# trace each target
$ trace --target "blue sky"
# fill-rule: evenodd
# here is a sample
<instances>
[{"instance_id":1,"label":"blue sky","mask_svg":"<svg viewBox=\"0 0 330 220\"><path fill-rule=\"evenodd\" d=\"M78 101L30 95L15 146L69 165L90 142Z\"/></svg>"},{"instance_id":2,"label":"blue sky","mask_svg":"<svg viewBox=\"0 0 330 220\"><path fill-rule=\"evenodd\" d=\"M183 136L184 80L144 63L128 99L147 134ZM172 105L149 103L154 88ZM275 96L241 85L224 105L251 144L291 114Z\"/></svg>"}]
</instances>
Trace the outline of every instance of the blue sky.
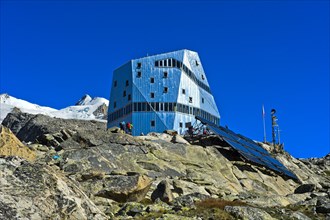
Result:
<instances>
[{"instance_id":1,"label":"blue sky","mask_svg":"<svg viewBox=\"0 0 330 220\"><path fill-rule=\"evenodd\" d=\"M112 71L129 60L149 55L183 49L188 49L198 52L222 117L221 123L236 131L256 140L263 140L261 107L264 103L267 116L267 140L271 140L270 110L275 107L281 131L281 139L285 145L285 149L295 157L321 157L330 152L329 132L329 1L214 1L16 1L1 1L1 53L0 92L35 103L59 109L74 104L84 93L109 99Z\"/></svg>"}]
</instances>

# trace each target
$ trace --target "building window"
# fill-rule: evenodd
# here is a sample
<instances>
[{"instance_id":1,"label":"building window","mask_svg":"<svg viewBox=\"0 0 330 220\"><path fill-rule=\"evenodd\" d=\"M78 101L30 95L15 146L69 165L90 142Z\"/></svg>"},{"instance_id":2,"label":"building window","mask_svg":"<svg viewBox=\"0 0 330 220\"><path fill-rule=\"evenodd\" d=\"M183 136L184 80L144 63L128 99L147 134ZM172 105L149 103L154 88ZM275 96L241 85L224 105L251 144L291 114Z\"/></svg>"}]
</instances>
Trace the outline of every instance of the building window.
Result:
<instances>
[{"instance_id":1,"label":"building window","mask_svg":"<svg viewBox=\"0 0 330 220\"><path fill-rule=\"evenodd\" d=\"M173 111L173 103L169 103L169 111Z\"/></svg>"},{"instance_id":2,"label":"building window","mask_svg":"<svg viewBox=\"0 0 330 220\"><path fill-rule=\"evenodd\" d=\"M158 67L159 65L159 61L155 61L155 67Z\"/></svg>"},{"instance_id":3,"label":"building window","mask_svg":"<svg viewBox=\"0 0 330 220\"><path fill-rule=\"evenodd\" d=\"M168 72L164 72L163 75L164 78L167 78L168 76Z\"/></svg>"},{"instance_id":4,"label":"building window","mask_svg":"<svg viewBox=\"0 0 330 220\"><path fill-rule=\"evenodd\" d=\"M171 67L172 67L172 59L169 59L168 62L168 66Z\"/></svg>"},{"instance_id":5,"label":"building window","mask_svg":"<svg viewBox=\"0 0 330 220\"><path fill-rule=\"evenodd\" d=\"M182 94L186 94L186 93L185 89L182 89Z\"/></svg>"},{"instance_id":6,"label":"building window","mask_svg":"<svg viewBox=\"0 0 330 220\"><path fill-rule=\"evenodd\" d=\"M155 97L155 93L150 93L150 97L153 98Z\"/></svg>"},{"instance_id":7,"label":"building window","mask_svg":"<svg viewBox=\"0 0 330 220\"><path fill-rule=\"evenodd\" d=\"M183 123L181 121L179 124L180 129L181 128L183 127Z\"/></svg>"},{"instance_id":8,"label":"building window","mask_svg":"<svg viewBox=\"0 0 330 220\"><path fill-rule=\"evenodd\" d=\"M129 86L129 82L130 81L126 80L126 86Z\"/></svg>"},{"instance_id":9,"label":"building window","mask_svg":"<svg viewBox=\"0 0 330 220\"><path fill-rule=\"evenodd\" d=\"M199 66L199 62L196 60L195 62L196 66Z\"/></svg>"},{"instance_id":10,"label":"building window","mask_svg":"<svg viewBox=\"0 0 330 220\"><path fill-rule=\"evenodd\" d=\"M164 67L167 67L167 60L164 60Z\"/></svg>"},{"instance_id":11,"label":"building window","mask_svg":"<svg viewBox=\"0 0 330 220\"><path fill-rule=\"evenodd\" d=\"M137 77L140 78L142 76L142 72L140 71L137 72Z\"/></svg>"},{"instance_id":12,"label":"building window","mask_svg":"<svg viewBox=\"0 0 330 220\"><path fill-rule=\"evenodd\" d=\"M140 62L137 63L137 68L141 68L142 67L142 63Z\"/></svg>"},{"instance_id":13,"label":"building window","mask_svg":"<svg viewBox=\"0 0 330 220\"><path fill-rule=\"evenodd\" d=\"M126 97L126 91L123 91L123 97Z\"/></svg>"},{"instance_id":14,"label":"building window","mask_svg":"<svg viewBox=\"0 0 330 220\"><path fill-rule=\"evenodd\" d=\"M193 98L191 97L189 97L189 103L192 103L193 102Z\"/></svg>"},{"instance_id":15,"label":"building window","mask_svg":"<svg viewBox=\"0 0 330 220\"><path fill-rule=\"evenodd\" d=\"M155 127L155 120L151 120L153 121L150 121L151 127Z\"/></svg>"},{"instance_id":16,"label":"building window","mask_svg":"<svg viewBox=\"0 0 330 220\"><path fill-rule=\"evenodd\" d=\"M131 94L129 94L128 97L128 101L132 100L131 99Z\"/></svg>"},{"instance_id":17,"label":"building window","mask_svg":"<svg viewBox=\"0 0 330 220\"><path fill-rule=\"evenodd\" d=\"M204 98L203 97L201 101L202 101L203 104L204 102Z\"/></svg>"},{"instance_id":18,"label":"building window","mask_svg":"<svg viewBox=\"0 0 330 220\"><path fill-rule=\"evenodd\" d=\"M116 107L116 100L113 105L114 107L115 109Z\"/></svg>"},{"instance_id":19,"label":"building window","mask_svg":"<svg viewBox=\"0 0 330 220\"><path fill-rule=\"evenodd\" d=\"M205 78L204 75L201 75L202 80L206 79Z\"/></svg>"},{"instance_id":20,"label":"building window","mask_svg":"<svg viewBox=\"0 0 330 220\"><path fill-rule=\"evenodd\" d=\"M154 83L154 78L152 76L150 79L150 83Z\"/></svg>"},{"instance_id":21,"label":"building window","mask_svg":"<svg viewBox=\"0 0 330 220\"><path fill-rule=\"evenodd\" d=\"M114 81L114 87L117 87L117 81Z\"/></svg>"},{"instance_id":22,"label":"building window","mask_svg":"<svg viewBox=\"0 0 330 220\"><path fill-rule=\"evenodd\" d=\"M168 91L168 87L164 87L163 93L167 93Z\"/></svg>"}]
</instances>

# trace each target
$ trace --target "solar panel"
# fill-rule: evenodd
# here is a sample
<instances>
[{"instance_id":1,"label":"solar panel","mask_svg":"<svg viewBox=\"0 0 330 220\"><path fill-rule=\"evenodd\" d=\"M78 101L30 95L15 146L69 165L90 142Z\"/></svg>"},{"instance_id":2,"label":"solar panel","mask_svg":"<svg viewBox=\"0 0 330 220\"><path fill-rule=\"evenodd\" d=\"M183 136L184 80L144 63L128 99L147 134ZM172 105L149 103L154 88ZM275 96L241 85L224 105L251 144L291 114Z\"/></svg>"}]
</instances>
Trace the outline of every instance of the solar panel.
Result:
<instances>
[{"instance_id":1,"label":"solar panel","mask_svg":"<svg viewBox=\"0 0 330 220\"><path fill-rule=\"evenodd\" d=\"M252 152L251 152L246 148L244 146L237 142L226 139L225 140L229 145L233 147L243 156L251 161L255 163L261 164L262 162L258 157L254 156Z\"/></svg>"},{"instance_id":2,"label":"solar panel","mask_svg":"<svg viewBox=\"0 0 330 220\"><path fill-rule=\"evenodd\" d=\"M242 135L234 133L234 132L226 128L217 125L210 121L197 116L196 117L197 120L201 121L201 123L205 125L217 135L220 137L232 147L239 153L247 160L253 163L266 167L271 170L296 180L298 180L297 176L286 168L286 167L277 160L271 156L271 154L252 140Z\"/></svg>"}]
</instances>

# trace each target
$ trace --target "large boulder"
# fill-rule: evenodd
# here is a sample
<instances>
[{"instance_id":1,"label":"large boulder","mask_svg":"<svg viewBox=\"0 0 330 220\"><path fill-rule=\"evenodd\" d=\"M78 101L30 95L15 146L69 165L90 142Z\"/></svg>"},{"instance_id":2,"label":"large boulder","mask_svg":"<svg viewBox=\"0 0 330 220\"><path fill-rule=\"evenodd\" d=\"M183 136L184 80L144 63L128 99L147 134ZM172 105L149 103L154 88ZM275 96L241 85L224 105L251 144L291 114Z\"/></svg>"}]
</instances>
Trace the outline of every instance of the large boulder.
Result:
<instances>
[{"instance_id":1,"label":"large boulder","mask_svg":"<svg viewBox=\"0 0 330 220\"><path fill-rule=\"evenodd\" d=\"M316 212L319 213L330 213L330 200L328 198L324 197L319 197L317 200L316 208Z\"/></svg>"},{"instance_id":2,"label":"large boulder","mask_svg":"<svg viewBox=\"0 0 330 220\"><path fill-rule=\"evenodd\" d=\"M151 196L152 201L154 201L159 198L162 201L167 203L171 203L173 199L173 196L171 191L169 182L165 180L162 180L157 186L156 191L155 189Z\"/></svg>"},{"instance_id":3,"label":"large boulder","mask_svg":"<svg viewBox=\"0 0 330 220\"><path fill-rule=\"evenodd\" d=\"M294 193L296 194L300 194L309 192L313 192L315 189L315 184L303 184L301 185L295 189Z\"/></svg>"},{"instance_id":4,"label":"large boulder","mask_svg":"<svg viewBox=\"0 0 330 220\"><path fill-rule=\"evenodd\" d=\"M0 190L0 219L88 219L109 219L106 215L98 209L95 205L79 187L76 183L68 178L53 167L46 166L41 164L32 164L18 157L7 157L5 158L0 158L0 171L1 169L0 181L1 185Z\"/></svg>"},{"instance_id":5,"label":"large boulder","mask_svg":"<svg viewBox=\"0 0 330 220\"><path fill-rule=\"evenodd\" d=\"M36 152L30 149L26 146L7 128L1 125L0 126L0 155L3 156L18 156L30 161L34 161L36 157Z\"/></svg>"},{"instance_id":6,"label":"large boulder","mask_svg":"<svg viewBox=\"0 0 330 220\"><path fill-rule=\"evenodd\" d=\"M146 176L137 174L138 175L127 176L119 175L115 175L107 177L103 180L103 189L96 193L97 196L108 198L114 200L118 202L138 202L144 199L152 183L152 180Z\"/></svg>"}]
</instances>

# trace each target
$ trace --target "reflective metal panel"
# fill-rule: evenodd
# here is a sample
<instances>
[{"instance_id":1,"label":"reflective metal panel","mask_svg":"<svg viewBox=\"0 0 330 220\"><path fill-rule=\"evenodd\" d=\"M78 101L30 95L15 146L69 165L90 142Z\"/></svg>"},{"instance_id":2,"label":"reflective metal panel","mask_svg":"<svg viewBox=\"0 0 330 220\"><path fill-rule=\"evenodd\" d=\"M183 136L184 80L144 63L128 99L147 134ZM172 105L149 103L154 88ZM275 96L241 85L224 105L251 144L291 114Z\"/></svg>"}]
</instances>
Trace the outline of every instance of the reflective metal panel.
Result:
<instances>
[{"instance_id":1,"label":"reflective metal panel","mask_svg":"<svg viewBox=\"0 0 330 220\"><path fill-rule=\"evenodd\" d=\"M271 154L252 140L242 135L234 133L234 132L226 128L219 126L215 124L210 121L200 117L195 118L200 121L204 124L217 135L225 141L239 153L247 160L253 163L267 168L274 171L279 174L284 175L293 179L298 180L297 176L286 168L286 167L277 160L271 156Z\"/></svg>"}]
</instances>

